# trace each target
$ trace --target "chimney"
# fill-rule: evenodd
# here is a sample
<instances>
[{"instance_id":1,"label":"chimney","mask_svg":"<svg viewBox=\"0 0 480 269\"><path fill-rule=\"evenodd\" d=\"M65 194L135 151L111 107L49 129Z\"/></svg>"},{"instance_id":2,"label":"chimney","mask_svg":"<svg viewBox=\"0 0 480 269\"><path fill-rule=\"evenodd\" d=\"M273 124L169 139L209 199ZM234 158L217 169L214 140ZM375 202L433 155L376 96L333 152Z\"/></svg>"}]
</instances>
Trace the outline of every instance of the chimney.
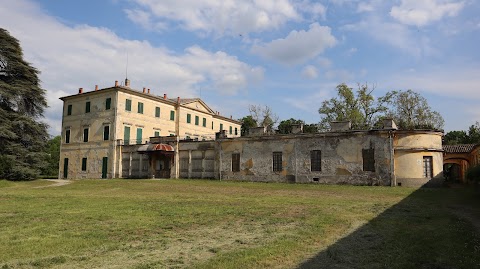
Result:
<instances>
[{"instance_id":1,"label":"chimney","mask_svg":"<svg viewBox=\"0 0 480 269\"><path fill-rule=\"evenodd\" d=\"M164 94L163 99L166 100L167 98L167 94Z\"/></svg>"},{"instance_id":2,"label":"chimney","mask_svg":"<svg viewBox=\"0 0 480 269\"><path fill-rule=\"evenodd\" d=\"M330 127L332 132L339 131L347 131L351 129L351 122L349 121L333 121L331 122L330 123Z\"/></svg>"},{"instance_id":3,"label":"chimney","mask_svg":"<svg viewBox=\"0 0 480 269\"><path fill-rule=\"evenodd\" d=\"M77 93L82 94L83 92L83 88L79 88L79 92Z\"/></svg>"},{"instance_id":4,"label":"chimney","mask_svg":"<svg viewBox=\"0 0 480 269\"><path fill-rule=\"evenodd\" d=\"M181 103L180 102L180 97L177 97L177 104Z\"/></svg>"},{"instance_id":5,"label":"chimney","mask_svg":"<svg viewBox=\"0 0 480 269\"><path fill-rule=\"evenodd\" d=\"M249 136L262 136L266 134L267 132L267 128L264 126L260 126L262 127L254 127L249 129Z\"/></svg>"},{"instance_id":6,"label":"chimney","mask_svg":"<svg viewBox=\"0 0 480 269\"><path fill-rule=\"evenodd\" d=\"M130 87L130 80L126 78L125 81L125 85L126 87Z\"/></svg>"},{"instance_id":7,"label":"chimney","mask_svg":"<svg viewBox=\"0 0 480 269\"><path fill-rule=\"evenodd\" d=\"M149 88L147 93L150 94L150 90Z\"/></svg>"},{"instance_id":8,"label":"chimney","mask_svg":"<svg viewBox=\"0 0 480 269\"><path fill-rule=\"evenodd\" d=\"M384 119L383 120L383 129L397 130L397 127L393 119L391 118L386 118Z\"/></svg>"},{"instance_id":9,"label":"chimney","mask_svg":"<svg viewBox=\"0 0 480 269\"><path fill-rule=\"evenodd\" d=\"M147 88L143 87L143 93L146 93L146 89Z\"/></svg>"},{"instance_id":10,"label":"chimney","mask_svg":"<svg viewBox=\"0 0 480 269\"><path fill-rule=\"evenodd\" d=\"M299 123L301 124L292 124L292 134L296 134L303 133L303 123Z\"/></svg>"},{"instance_id":11,"label":"chimney","mask_svg":"<svg viewBox=\"0 0 480 269\"><path fill-rule=\"evenodd\" d=\"M119 85L117 79L115 82L115 87L118 87Z\"/></svg>"},{"instance_id":12,"label":"chimney","mask_svg":"<svg viewBox=\"0 0 480 269\"><path fill-rule=\"evenodd\" d=\"M95 91L98 91L98 85L95 85Z\"/></svg>"}]
</instances>

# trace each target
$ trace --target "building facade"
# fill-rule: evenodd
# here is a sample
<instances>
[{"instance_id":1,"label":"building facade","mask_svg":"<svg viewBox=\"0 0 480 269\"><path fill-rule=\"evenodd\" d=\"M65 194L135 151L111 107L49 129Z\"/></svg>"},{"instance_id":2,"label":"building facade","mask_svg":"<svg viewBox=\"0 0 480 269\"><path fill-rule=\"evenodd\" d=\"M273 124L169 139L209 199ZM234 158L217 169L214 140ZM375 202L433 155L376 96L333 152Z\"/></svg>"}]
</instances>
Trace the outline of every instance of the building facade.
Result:
<instances>
[{"instance_id":1,"label":"building facade","mask_svg":"<svg viewBox=\"0 0 480 269\"><path fill-rule=\"evenodd\" d=\"M456 182L467 183L466 175L468 169L475 166L480 165L480 144L461 144L457 145L443 145L444 153L444 169L446 176L450 181Z\"/></svg>"},{"instance_id":2,"label":"building facade","mask_svg":"<svg viewBox=\"0 0 480 269\"><path fill-rule=\"evenodd\" d=\"M64 102L62 122L62 137L59 172L60 178L117 178L122 176L122 154L121 149L123 145L142 144L149 142L150 137L163 136L170 136L175 137L179 140L213 140L217 131L225 130L229 137L239 137L241 124L237 121L223 116L209 108L201 99L168 99L166 95L158 96L151 94L149 88L138 91L130 88L128 79L124 86L120 86L116 80L114 87L100 89L96 86L94 91L85 92L80 88L78 94L59 98Z\"/></svg>"}]
</instances>

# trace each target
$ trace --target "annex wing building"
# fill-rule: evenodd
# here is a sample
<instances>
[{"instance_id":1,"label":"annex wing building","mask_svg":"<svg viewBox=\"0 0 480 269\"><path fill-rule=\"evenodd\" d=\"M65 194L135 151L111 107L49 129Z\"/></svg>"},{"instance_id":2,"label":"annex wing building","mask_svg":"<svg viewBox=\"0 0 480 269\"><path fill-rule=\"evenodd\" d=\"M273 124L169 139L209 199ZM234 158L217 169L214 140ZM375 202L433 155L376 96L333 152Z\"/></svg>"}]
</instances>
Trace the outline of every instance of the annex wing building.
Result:
<instances>
[{"instance_id":1,"label":"annex wing building","mask_svg":"<svg viewBox=\"0 0 480 269\"><path fill-rule=\"evenodd\" d=\"M81 88L78 94L63 97L62 137L59 174L61 178L70 179L93 178L210 178L223 180L306 183L397 186L418 186L426 184L437 185L443 182L443 165L442 132L431 130L398 130L392 120L385 120L383 128L376 130L351 130L349 122L333 122L330 131L312 134L303 133L300 125L289 135L271 135L263 128L252 129L248 136L240 137L241 123L212 110L200 99L169 99L165 96L155 96L147 89L140 91L129 88L128 79L123 87L116 82L114 87L85 92Z\"/></svg>"}]
</instances>

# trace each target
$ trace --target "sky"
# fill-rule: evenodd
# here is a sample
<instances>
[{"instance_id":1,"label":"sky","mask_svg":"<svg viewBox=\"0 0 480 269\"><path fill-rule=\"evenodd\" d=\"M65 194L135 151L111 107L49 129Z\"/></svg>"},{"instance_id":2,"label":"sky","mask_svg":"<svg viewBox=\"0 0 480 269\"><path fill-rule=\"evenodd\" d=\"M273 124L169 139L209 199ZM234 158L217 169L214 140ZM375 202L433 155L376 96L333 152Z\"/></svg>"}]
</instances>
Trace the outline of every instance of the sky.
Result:
<instances>
[{"instance_id":1,"label":"sky","mask_svg":"<svg viewBox=\"0 0 480 269\"><path fill-rule=\"evenodd\" d=\"M0 6L0 27L7 30L20 41L26 60L41 71L40 77L49 106L45 113L45 122L50 125L49 134L60 135L63 102L58 98L78 93L79 87L91 92L97 84L101 88L112 87L116 79L122 83L127 76L134 89L150 88L154 95L187 98L200 97L214 110L237 119L249 115L248 105L269 106L280 120L292 118L303 120L307 123L318 123L322 116L317 112L323 101L336 96L336 86L344 82L355 90L360 82L374 88L373 95L379 97L392 90L414 90L426 98L433 109L445 118L445 131L465 130L480 119L480 15L480 1L470 0L326 0L322 1L302 0L96 0L70 1L45 0L3 0Z\"/></svg>"}]
</instances>

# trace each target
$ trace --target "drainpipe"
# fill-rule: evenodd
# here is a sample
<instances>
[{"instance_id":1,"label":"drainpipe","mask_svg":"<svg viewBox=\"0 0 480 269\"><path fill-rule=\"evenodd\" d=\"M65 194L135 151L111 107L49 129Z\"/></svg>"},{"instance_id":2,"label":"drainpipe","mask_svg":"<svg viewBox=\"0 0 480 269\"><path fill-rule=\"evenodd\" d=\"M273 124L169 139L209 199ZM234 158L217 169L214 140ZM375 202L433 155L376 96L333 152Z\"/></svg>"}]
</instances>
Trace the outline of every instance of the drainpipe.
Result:
<instances>
[{"instance_id":1,"label":"drainpipe","mask_svg":"<svg viewBox=\"0 0 480 269\"><path fill-rule=\"evenodd\" d=\"M176 140L175 155L174 159L175 163L175 179L179 179L179 150L180 130L180 99L178 96L177 101L177 102L175 106L175 130ZM164 97L166 98L166 94Z\"/></svg>"},{"instance_id":2,"label":"drainpipe","mask_svg":"<svg viewBox=\"0 0 480 269\"><path fill-rule=\"evenodd\" d=\"M394 134L393 131L389 131L388 133L389 137L390 157L390 168L391 186L393 187L397 185L396 181L395 168L394 161L395 161L394 157L394 153L393 138Z\"/></svg>"}]
</instances>

